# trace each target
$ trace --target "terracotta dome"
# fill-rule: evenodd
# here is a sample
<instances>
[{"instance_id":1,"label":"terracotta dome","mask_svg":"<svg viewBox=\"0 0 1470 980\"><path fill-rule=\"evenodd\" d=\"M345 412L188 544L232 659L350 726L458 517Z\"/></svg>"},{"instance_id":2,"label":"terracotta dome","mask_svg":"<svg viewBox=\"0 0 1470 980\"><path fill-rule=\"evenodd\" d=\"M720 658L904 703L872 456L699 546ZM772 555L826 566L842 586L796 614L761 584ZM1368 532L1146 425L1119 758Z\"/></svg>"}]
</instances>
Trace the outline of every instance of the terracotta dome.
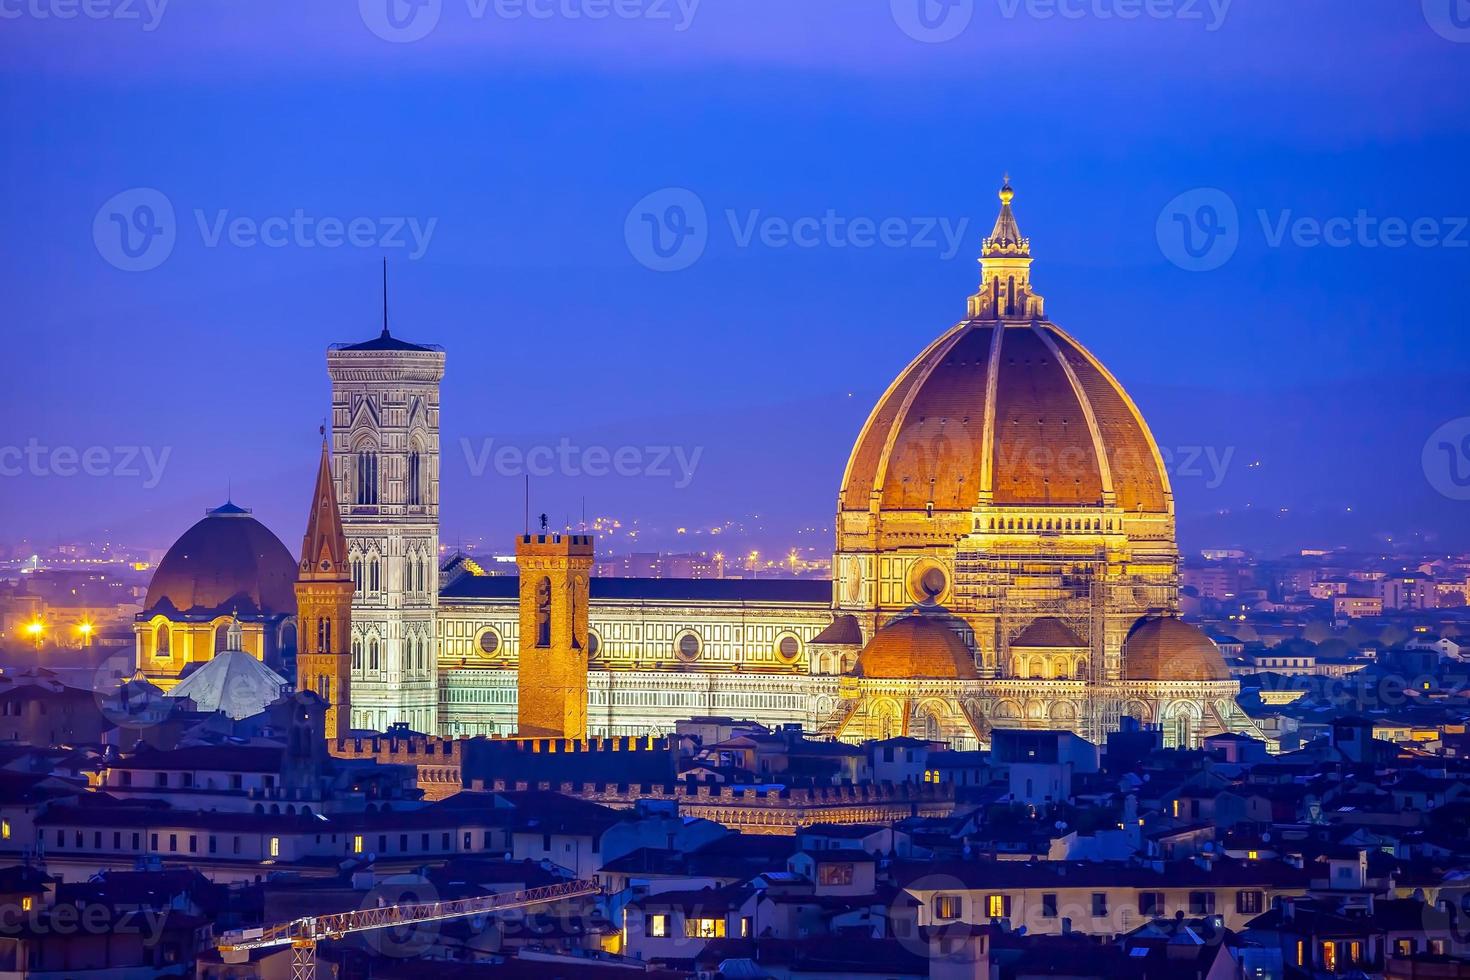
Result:
<instances>
[{"instance_id":1,"label":"terracotta dome","mask_svg":"<svg viewBox=\"0 0 1470 980\"><path fill-rule=\"evenodd\" d=\"M1003 323L969 320L953 328L905 369L879 402L853 448L841 493L842 510L868 511L875 502L883 510L925 510L931 500L936 511L969 511L987 490L996 504L1098 506L1109 491L1118 506L1129 512L1169 513L1169 484L1149 430L1120 385L1086 350L1050 322ZM993 428L990 453L984 453L987 427Z\"/></svg>"},{"instance_id":2,"label":"terracotta dome","mask_svg":"<svg viewBox=\"0 0 1470 980\"><path fill-rule=\"evenodd\" d=\"M294 588L296 561L279 539L246 510L230 503L212 511L185 532L166 553L150 583L143 615L174 612L199 616L239 613L243 617L269 617L296 613Z\"/></svg>"},{"instance_id":3,"label":"terracotta dome","mask_svg":"<svg viewBox=\"0 0 1470 980\"><path fill-rule=\"evenodd\" d=\"M933 343L903 370L875 406L851 453L840 491L840 510L967 512L985 495L997 505L1053 505L1095 507L1109 502L1129 513L1172 514L1169 481L1149 429L1125 391L1096 358L1043 315L1043 302L1029 284L1030 244L1017 227L1010 205L1013 193L1008 183L1001 191L1002 211L982 250L982 290L972 297L968 316Z\"/></svg>"},{"instance_id":4,"label":"terracotta dome","mask_svg":"<svg viewBox=\"0 0 1470 980\"><path fill-rule=\"evenodd\" d=\"M959 635L937 619L921 615L913 615L893 621L879 630L859 654L855 672L860 676L872 679L974 679L978 676L971 653Z\"/></svg>"},{"instance_id":5,"label":"terracotta dome","mask_svg":"<svg viewBox=\"0 0 1470 980\"><path fill-rule=\"evenodd\" d=\"M1173 616L1151 616L1139 620L1130 631L1124 645L1123 657L1125 678L1131 680L1182 681L1191 682L1231 680L1231 674L1217 646L1199 629Z\"/></svg>"}]
</instances>

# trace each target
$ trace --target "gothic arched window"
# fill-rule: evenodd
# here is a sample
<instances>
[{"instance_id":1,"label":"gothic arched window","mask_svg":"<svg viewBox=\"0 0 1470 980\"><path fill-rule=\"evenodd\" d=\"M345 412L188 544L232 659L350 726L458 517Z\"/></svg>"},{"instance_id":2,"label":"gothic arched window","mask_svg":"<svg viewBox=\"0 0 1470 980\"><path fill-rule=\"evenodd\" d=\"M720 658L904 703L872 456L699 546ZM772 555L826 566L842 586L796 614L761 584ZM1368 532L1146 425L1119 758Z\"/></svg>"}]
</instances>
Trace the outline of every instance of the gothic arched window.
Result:
<instances>
[{"instance_id":1,"label":"gothic arched window","mask_svg":"<svg viewBox=\"0 0 1470 980\"><path fill-rule=\"evenodd\" d=\"M170 654L170 634L168 624L160 624L155 633L155 655L159 657L168 657Z\"/></svg>"},{"instance_id":2,"label":"gothic arched window","mask_svg":"<svg viewBox=\"0 0 1470 980\"><path fill-rule=\"evenodd\" d=\"M354 503L361 505L377 505L379 498L378 484L379 474L379 459L376 450L359 450L356 459L356 481Z\"/></svg>"},{"instance_id":3,"label":"gothic arched window","mask_svg":"<svg viewBox=\"0 0 1470 980\"><path fill-rule=\"evenodd\" d=\"M369 670L379 670L379 644L377 638L373 637L370 641L369 646Z\"/></svg>"},{"instance_id":4,"label":"gothic arched window","mask_svg":"<svg viewBox=\"0 0 1470 980\"><path fill-rule=\"evenodd\" d=\"M407 505L422 505L421 476L421 454L416 448L409 452L408 461L407 486Z\"/></svg>"},{"instance_id":5,"label":"gothic arched window","mask_svg":"<svg viewBox=\"0 0 1470 980\"><path fill-rule=\"evenodd\" d=\"M318 620L317 643L317 653L329 653L332 649L332 641L331 620L325 617Z\"/></svg>"}]
</instances>

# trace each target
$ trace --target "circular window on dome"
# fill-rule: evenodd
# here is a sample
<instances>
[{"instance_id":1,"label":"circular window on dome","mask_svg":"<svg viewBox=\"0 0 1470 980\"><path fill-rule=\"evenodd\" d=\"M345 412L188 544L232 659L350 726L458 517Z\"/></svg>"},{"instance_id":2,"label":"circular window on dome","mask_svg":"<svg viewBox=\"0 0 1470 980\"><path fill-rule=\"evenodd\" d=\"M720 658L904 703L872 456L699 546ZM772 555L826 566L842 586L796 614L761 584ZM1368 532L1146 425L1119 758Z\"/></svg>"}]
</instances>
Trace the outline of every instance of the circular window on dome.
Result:
<instances>
[{"instance_id":1,"label":"circular window on dome","mask_svg":"<svg viewBox=\"0 0 1470 980\"><path fill-rule=\"evenodd\" d=\"M784 634L778 640L776 646L777 656L782 660L789 663L794 661L799 657L801 650L801 642L795 634Z\"/></svg>"},{"instance_id":2,"label":"circular window on dome","mask_svg":"<svg viewBox=\"0 0 1470 980\"><path fill-rule=\"evenodd\" d=\"M492 628L481 633L478 638L478 645L482 654L488 657L496 656L501 648L502 644L501 638L497 631Z\"/></svg>"},{"instance_id":3,"label":"circular window on dome","mask_svg":"<svg viewBox=\"0 0 1470 980\"><path fill-rule=\"evenodd\" d=\"M599 635L596 631L589 628L587 638L589 659L598 657L601 650L601 639Z\"/></svg>"},{"instance_id":4,"label":"circular window on dome","mask_svg":"<svg viewBox=\"0 0 1470 980\"><path fill-rule=\"evenodd\" d=\"M938 562L932 559L923 559L915 563L911 570L908 584L911 597L916 601L925 604L936 604L942 600L949 588L949 577L945 568Z\"/></svg>"},{"instance_id":5,"label":"circular window on dome","mask_svg":"<svg viewBox=\"0 0 1470 980\"><path fill-rule=\"evenodd\" d=\"M675 645L677 656L685 662L691 662L697 659L701 651L702 645L699 637L696 633L686 631L677 638Z\"/></svg>"}]
</instances>

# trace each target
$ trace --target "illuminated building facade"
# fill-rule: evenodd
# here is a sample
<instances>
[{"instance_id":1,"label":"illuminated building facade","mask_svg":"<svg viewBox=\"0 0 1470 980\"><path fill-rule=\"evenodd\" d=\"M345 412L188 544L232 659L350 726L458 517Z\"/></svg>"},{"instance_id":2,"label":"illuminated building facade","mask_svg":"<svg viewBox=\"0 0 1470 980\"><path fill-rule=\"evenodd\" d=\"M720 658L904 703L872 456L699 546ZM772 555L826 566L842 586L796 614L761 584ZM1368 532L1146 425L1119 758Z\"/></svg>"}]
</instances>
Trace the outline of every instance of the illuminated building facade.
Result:
<instances>
[{"instance_id":1,"label":"illuminated building facade","mask_svg":"<svg viewBox=\"0 0 1470 980\"><path fill-rule=\"evenodd\" d=\"M399 722L428 734L437 730L437 675L434 648L438 585L439 472L439 390L446 359L442 349L409 343L391 336L385 323L380 336L366 342L334 347L327 355L332 387L332 457L354 591L351 613L352 727L382 730Z\"/></svg>"},{"instance_id":2,"label":"illuminated building facade","mask_svg":"<svg viewBox=\"0 0 1470 980\"><path fill-rule=\"evenodd\" d=\"M1099 739L1126 715L1163 726L1169 742L1191 744L1214 732L1252 730L1233 700L1238 689L1212 641L1177 618L1179 563L1170 480L1146 423L1121 386L1091 354L1047 318L1031 279L1031 246L1016 224L1007 183L995 227L982 248L980 289L969 299L966 317L927 347L889 386L857 439L839 491L832 591L809 583L594 580L590 603L589 727L598 735L672 731L673 721L697 714L726 714L774 723L794 722L851 740L911 734L969 745L985 743L992 727L1060 728ZM450 735L513 731L520 613L513 583L469 574L446 585L438 618L443 732Z\"/></svg>"},{"instance_id":3,"label":"illuminated building facade","mask_svg":"<svg viewBox=\"0 0 1470 980\"><path fill-rule=\"evenodd\" d=\"M525 581L490 574L470 560L438 568L439 396L445 353L390 336L333 348L327 357L332 384L332 466L351 578L351 727L384 730L395 723L446 736L528 732L571 736L667 734L679 719L712 714L790 724L852 740L910 734L969 747L986 743L993 728L1065 729L1098 741L1127 715L1162 727L1170 744L1192 744L1214 732L1254 730L1234 701L1238 689L1213 641L1179 619L1179 562L1172 492L1158 448L1135 404L1099 361L1049 319L1032 283L1030 242L1019 232L1007 183L993 231L982 246L980 285L961 320L926 347L884 392L856 440L838 492L834 581L588 578L596 558L585 535L517 547ZM264 544L246 550L258 566L258 644L268 656L296 613L288 554L283 597L263 592L277 564ZM150 647L162 609L151 605L139 624L139 662L163 682L180 668ZM208 655L225 596L212 594L184 660ZM175 564L197 562L170 551L154 583L177 580ZM249 517L214 511L207 520L222 524ZM564 628L539 634L547 613Z\"/></svg>"}]
</instances>

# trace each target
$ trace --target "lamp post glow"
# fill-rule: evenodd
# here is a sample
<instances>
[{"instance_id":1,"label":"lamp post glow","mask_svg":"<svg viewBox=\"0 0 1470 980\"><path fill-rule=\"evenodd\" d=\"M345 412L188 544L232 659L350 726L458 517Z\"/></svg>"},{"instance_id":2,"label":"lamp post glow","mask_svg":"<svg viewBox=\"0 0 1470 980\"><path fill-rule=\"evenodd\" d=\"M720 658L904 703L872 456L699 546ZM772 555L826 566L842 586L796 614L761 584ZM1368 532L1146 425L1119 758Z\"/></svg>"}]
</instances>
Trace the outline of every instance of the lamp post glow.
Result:
<instances>
[{"instance_id":1,"label":"lamp post glow","mask_svg":"<svg viewBox=\"0 0 1470 980\"><path fill-rule=\"evenodd\" d=\"M89 621L84 621L78 625L77 629L82 638L83 648L90 647L90 640L93 630L93 624Z\"/></svg>"},{"instance_id":2,"label":"lamp post glow","mask_svg":"<svg viewBox=\"0 0 1470 980\"><path fill-rule=\"evenodd\" d=\"M44 628L43 622L37 619L27 624L26 631L32 638L38 651L41 649L43 640Z\"/></svg>"}]
</instances>

